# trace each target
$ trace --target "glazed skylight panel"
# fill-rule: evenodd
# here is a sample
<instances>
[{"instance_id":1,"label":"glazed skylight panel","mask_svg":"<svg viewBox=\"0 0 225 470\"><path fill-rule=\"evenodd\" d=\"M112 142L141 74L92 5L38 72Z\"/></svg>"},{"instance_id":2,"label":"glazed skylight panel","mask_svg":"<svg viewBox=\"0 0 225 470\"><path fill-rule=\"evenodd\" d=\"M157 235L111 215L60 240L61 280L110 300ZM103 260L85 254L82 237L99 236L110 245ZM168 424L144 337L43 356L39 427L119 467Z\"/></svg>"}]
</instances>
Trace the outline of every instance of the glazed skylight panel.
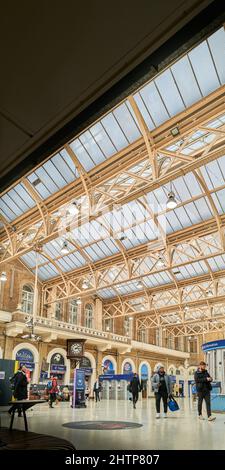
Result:
<instances>
[{"instance_id":1,"label":"glazed skylight panel","mask_svg":"<svg viewBox=\"0 0 225 470\"><path fill-rule=\"evenodd\" d=\"M136 140L141 136L138 126L126 102L121 104L95 124L73 141L70 145L80 162L86 171L89 171L119 151L123 149Z\"/></svg>"},{"instance_id":2,"label":"glazed skylight panel","mask_svg":"<svg viewBox=\"0 0 225 470\"><path fill-rule=\"evenodd\" d=\"M224 28L221 29L209 37L208 41L203 41L200 45L196 47L153 80L142 88L133 96L149 129L153 129L209 94L225 83L225 60L224 53L225 35Z\"/></svg>"},{"instance_id":3,"label":"glazed skylight panel","mask_svg":"<svg viewBox=\"0 0 225 470\"><path fill-rule=\"evenodd\" d=\"M219 255L212 258L209 258L208 261L209 264L211 269L215 272L221 270L225 270L225 255Z\"/></svg>"},{"instance_id":4,"label":"glazed skylight panel","mask_svg":"<svg viewBox=\"0 0 225 470\"><path fill-rule=\"evenodd\" d=\"M58 153L28 176L30 183L35 185L35 189L38 193L41 198L45 199L57 192L61 189L77 179L79 175L77 170L72 160L64 148L62 151Z\"/></svg>"},{"instance_id":5,"label":"glazed skylight panel","mask_svg":"<svg viewBox=\"0 0 225 470\"><path fill-rule=\"evenodd\" d=\"M26 189L22 182L20 183L3 195L0 200L0 208L3 215L7 221L12 221L23 214L25 212L34 207L36 203L32 198Z\"/></svg>"},{"instance_id":6,"label":"glazed skylight panel","mask_svg":"<svg viewBox=\"0 0 225 470\"><path fill-rule=\"evenodd\" d=\"M188 279L192 277L198 276L201 275L206 274L209 272L207 267L205 263L202 261L198 261L200 262L195 262L184 266L180 266L179 269L174 268L173 271L177 280Z\"/></svg>"},{"instance_id":7,"label":"glazed skylight panel","mask_svg":"<svg viewBox=\"0 0 225 470\"><path fill-rule=\"evenodd\" d=\"M106 257L110 256L119 252L119 249L115 242L113 238L108 238L105 240L103 240L90 246L85 248L85 252L91 257L92 261L97 261Z\"/></svg>"}]
</instances>

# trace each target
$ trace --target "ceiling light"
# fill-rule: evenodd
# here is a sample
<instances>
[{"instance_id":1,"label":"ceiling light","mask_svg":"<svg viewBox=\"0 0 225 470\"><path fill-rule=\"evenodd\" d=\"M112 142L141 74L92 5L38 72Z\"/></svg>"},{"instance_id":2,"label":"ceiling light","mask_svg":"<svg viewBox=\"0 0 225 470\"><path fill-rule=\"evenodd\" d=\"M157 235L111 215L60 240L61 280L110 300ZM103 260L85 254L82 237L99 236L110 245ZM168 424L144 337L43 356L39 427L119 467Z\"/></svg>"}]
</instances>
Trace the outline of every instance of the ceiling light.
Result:
<instances>
[{"instance_id":1,"label":"ceiling light","mask_svg":"<svg viewBox=\"0 0 225 470\"><path fill-rule=\"evenodd\" d=\"M206 293L206 294L208 297L212 297L213 295L213 294L212 290L208 290Z\"/></svg>"},{"instance_id":2,"label":"ceiling light","mask_svg":"<svg viewBox=\"0 0 225 470\"><path fill-rule=\"evenodd\" d=\"M184 308L184 311L188 311L189 309L190 308L186 305Z\"/></svg>"},{"instance_id":3,"label":"ceiling light","mask_svg":"<svg viewBox=\"0 0 225 470\"><path fill-rule=\"evenodd\" d=\"M81 305L82 302L80 298L78 298L77 301L77 305Z\"/></svg>"},{"instance_id":4,"label":"ceiling light","mask_svg":"<svg viewBox=\"0 0 225 470\"><path fill-rule=\"evenodd\" d=\"M37 178L33 181L32 185L35 187L40 184L41 184L41 182L40 178Z\"/></svg>"},{"instance_id":5,"label":"ceiling light","mask_svg":"<svg viewBox=\"0 0 225 470\"><path fill-rule=\"evenodd\" d=\"M134 319L133 318L131 315L129 318L130 321Z\"/></svg>"},{"instance_id":6,"label":"ceiling light","mask_svg":"<svg viewBox=\"0 0 225 470\"><path fill-rule=\"evenodd\" d=\"M7 281L7 277L6 272L2 272L0 278L1 281L3 282Z\"/></svg>"},{"instance_id":7,"label":"ceiling light","mask_svg":"<svg viewBox=\"0 0 225 470\"><path fill-rule=\"evenodd\" d=\"M68 242L65 240L63 243L61 250L62 255L63 254L67 254L69 253Z\"/></svg>"},{"instance_id":8,"label":"ceiling light","mask_svg":"<svg viewBox=\"0 0 225 470\"><path fill-rule=\"evenodd\" d=\"M68 209L68 211L70 214L71 215L77 215L79 211L79 208L76 202L72 202Z\"/></svg>"},{"instance_id":9,"label":"ceiling light","mask_svg":"<svg viewBox=\"0 0 225 470\"><path fill-rule=\"evenodd\" d=\"M178 126L174 127L174 128L170 130L171 135L174 137L175 137L180 134L179 127Z\"/></svg>"},{"instance_id":10,"label":"ceiling light","mask_svg":"<svg viewBox=\"0 0 225 470\"><path fill-rule=\"evenodd\" d=\"M163 258L161 254L159 254L157 264L159 267L165 267L165 263Z\"/></svg>"},{"instance_id":11,"label":"ceiling light","mask_svg":"<svg viewBox=\"0 0 225 470\"><path fill-rule=\"evenodd\" d=\"M142 289L143 287L142 282L140 281L137 282L137 287L138 289Z\"/></svg>"},{"instance_id":12,"label":"ceiling light","mask_svg":"<svg viewBox=\"0 0 225 470\"><path fill-rule=\"evenodd\" d=\"M169 209L173 209L177 207L177 202L175 198L175 195L173 191L172 191L168 193L167 208Z\"/></svg>"},{"instance_id":13,"label":"ceiling light","mask_svg":"<svg viewBox=\"0 0 225 470\"><path fill-rule=\"evenodd\" d=\"M89 288L89 284L85 279L82 284L82 288L84 289L88 289Z\"/></svg>"}]
</instances>

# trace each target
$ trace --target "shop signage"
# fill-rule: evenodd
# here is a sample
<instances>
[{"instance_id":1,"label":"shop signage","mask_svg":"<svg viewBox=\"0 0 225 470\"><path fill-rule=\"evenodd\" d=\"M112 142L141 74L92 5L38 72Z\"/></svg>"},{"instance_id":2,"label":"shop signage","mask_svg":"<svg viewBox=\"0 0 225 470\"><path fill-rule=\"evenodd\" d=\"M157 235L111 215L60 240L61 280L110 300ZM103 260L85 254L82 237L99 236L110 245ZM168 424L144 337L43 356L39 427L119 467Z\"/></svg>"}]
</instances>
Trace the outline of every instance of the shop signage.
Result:
<instances>
[{"instance_id":1,"label":"shop signage","mask_svg":"<svg viewBox=\"0 0 225 470\"><path fill-rule=\"evenodd\" d=\"M129 373L133 372L132 371L132 367L131 363L127 362L126 362L123 367L123 372L124 374Z\"/></svg>"},{"instance_id":2,"label":"shop signage","mask_svg":"<svg viewBox=\"0 0 225 470\"><path fill-rule=\"evenodd\" d=\"M206 343L205 342L202 346L202 350L205 352L206 351L218 349L225 349L225 340L216 340L218 341L213 341Z\"/></svg>"},{"instance_id":3,"label":"shop signage","mask_svg":"<svg viewBox=\"0 0 225 470\"><path fill-rule=\"evenodd\" d=\"M0 380L4 380L5 378L5 371L0 371Z\"/></svg>"},{"instance_id":4,"label":"shop signage","mask_svg":"<svg viewBox=\"0 0 225 470\"><path fill-rule=\"evenodd\" d=\"M93 369L89 367L79 367L79 370L83 370L86 376L89 375L91 375L93 373Z\"/></svg>"},{"instance_id":5,"label":"shop signage","mask_svg":"<svg viewBox=\"0 0 225 470\"><path fill-rule=\"evenodd\" d=\"M51 364L51 372L64 373L65 373L66 369L66 366L62 365L59 365Z\"/></svg>"},{"instance_id":6,"label":"shop signage","mask_svg":"<svg viewBox=\"0 0 225 470\"><path fill-rule=\"evenodd\" d=\"M27 363L29 362L34 363L34 356L32 352L30 350L26 349L20 349L16 354L16 360L20 362L22 361Z\"/></svg>"},{"instance_id":7,"label":"shop signage","mask_svg":"<svg viewBox=\"0 0 225 470\"><path fill-rule=\"evenodd\" d=\"M23 366L25 366L28 370L33 371L35 367L35 363L31 362L20 361L20 365Z\"/></svg>"},{"instance_id":8,"label":"shop signage","mask_svg":"<svg viewBox=\"0 0 225 470\"><path fill-rule=\"evenodd\" d=\"M59 353L55 353L57 354L53 354L53 356L51 358L51 364L60 365L64 365L64 357Z\"/></svg>"},{"instance_id":9,"label":"shop signage","mask_svg":"<svg viewBox=\"0 0 225 470\"><path fill-rule=\"evenodd\" d=\"M109 375L115 374L115 372L114 367L112 361L111 361L108 359L106 359L103 364L103 372L104 376L106 373L106 375L111 374Z\"/></svg>"},{"instance_id":10,"label":"shop signage","mask_svg":"<svg viewBox=\"0 0 225 470\"><path fill-rule=\"evenodd\" d=\"M87 368L91 368L91 363L90 359L85 356L83 356L80 361L80 369Z\"/></svg>"},{"instance_id":11,"label":"shop signage","mask_svg":"<svg viewBox=\"0 0 225 470\"><path fill-rule=\"evenodd\" d=\"M129 373L131 374L108 374L100 375L99 378L100 381L105 380L120 380L131 381L133 377L133 373Z\"/></svg>"}]
</instances>

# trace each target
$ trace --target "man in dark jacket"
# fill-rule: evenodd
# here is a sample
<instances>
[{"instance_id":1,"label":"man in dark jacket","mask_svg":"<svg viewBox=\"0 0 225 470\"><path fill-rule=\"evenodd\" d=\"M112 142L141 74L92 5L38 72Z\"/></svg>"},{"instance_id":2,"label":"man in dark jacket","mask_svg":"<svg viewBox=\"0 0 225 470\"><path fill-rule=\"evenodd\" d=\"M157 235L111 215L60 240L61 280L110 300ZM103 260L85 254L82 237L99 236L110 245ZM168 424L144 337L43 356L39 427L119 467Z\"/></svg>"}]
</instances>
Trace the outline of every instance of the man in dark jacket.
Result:
<instances>
[{"instance_id":1,"label":"man in dark jacket","mask_svg":"<svg viewBox=\"0 0 225 470\"><path fill-rule=\"evenodd\" d=\"M137 373L134 373L134 375L130 383L129 389L132 394L133 402L133 408L136 409L136 404L138 400L138 396L140 391L141 391L141 385Z\"/></svg>"},{"instance_id":2,"label":"man in dark jacket","mask_svg":"<svg viewBox=\"0 0 225 470\"><path fill-rule=\"evenodd\" d=\"M26 375L26 368L23 364L22 366L20 366L17 372L16 372L11 380L13 380L13 389L14 387L13 395L16 400L23 400L27 399L28 396L27 391L28 381ZM22 411L20 407L18 405L18 416L21 417L22 415ZM13 408L10 408L9 413L11 413L12 409Z\"/></svg>"},{"instance_id":3,"label":"man in dark jacket","mask_svg":"<svg viewBox=\"0 0 225 470\"><path fill-rule=\"evenodd\" d=\"M198 397L198 411L199 419L203 420L204 419L202 415L202 408L203 400L205 400L206 406L207 411L208 421L213 421L217 418L211 416L211 413L210 392L212 388L211 384L212 380L212 378L206 369L206 363L202 361L201 361L197 370L194 375Z\"/></svg>"}]
</instances>

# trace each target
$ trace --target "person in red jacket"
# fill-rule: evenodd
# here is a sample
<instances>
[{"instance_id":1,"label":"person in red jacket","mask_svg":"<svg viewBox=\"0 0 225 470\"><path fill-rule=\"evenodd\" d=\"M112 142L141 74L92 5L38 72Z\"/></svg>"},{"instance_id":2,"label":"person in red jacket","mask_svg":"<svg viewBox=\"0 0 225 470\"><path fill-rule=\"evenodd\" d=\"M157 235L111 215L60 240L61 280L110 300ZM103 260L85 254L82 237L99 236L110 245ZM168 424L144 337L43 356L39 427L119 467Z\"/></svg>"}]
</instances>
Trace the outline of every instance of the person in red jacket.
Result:
<instances>
[{"instance_id":1,"label":"person in red jacket","mask_svg":"<svg viewBox=\"0 0 225 470\"><path fill-rule=\"evenodd\" d=\"M57 378L55 377L53 377L51 387L49 391L49 404L50 408L53 408L53 404L56 400L57 395L58 391L58 387Z\"/></svg>"}]
</instances>

